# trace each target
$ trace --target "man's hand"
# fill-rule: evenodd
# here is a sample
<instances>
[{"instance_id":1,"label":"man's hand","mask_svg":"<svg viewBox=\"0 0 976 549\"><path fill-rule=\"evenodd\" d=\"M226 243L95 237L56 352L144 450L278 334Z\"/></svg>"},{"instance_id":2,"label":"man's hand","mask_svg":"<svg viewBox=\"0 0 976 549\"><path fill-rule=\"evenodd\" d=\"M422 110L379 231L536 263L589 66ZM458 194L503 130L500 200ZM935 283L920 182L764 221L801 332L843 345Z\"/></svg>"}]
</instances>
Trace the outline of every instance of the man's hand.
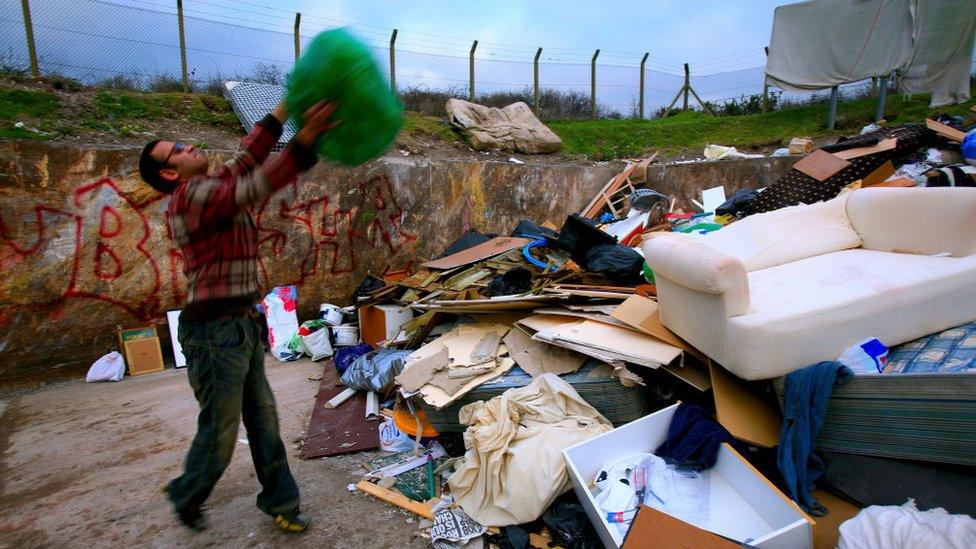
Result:
<instances>
[{"instance_id":1,"label":"man's hand","mask_svg":"<svg viewBox=\"0 0 976 549\"><path fill-rule=\"evenodd\" d=\"M283 125L286 123L288 115L286 103L283 99L276 107L271 114Z\"/></svg>"},{"instance_id":2,"label":"man's hand","mask_svg":"<svg viewBox=\"0 0 976 549\"><path fill-rule=\"evenodd\" d=\"M304 117L304 124L294 138L300 145L310 148L321 134L337 126L338 121L332 121L331 116L335 109L334 103L325 101L320 101L306 111Z\"/></svg>"}]
</instances>

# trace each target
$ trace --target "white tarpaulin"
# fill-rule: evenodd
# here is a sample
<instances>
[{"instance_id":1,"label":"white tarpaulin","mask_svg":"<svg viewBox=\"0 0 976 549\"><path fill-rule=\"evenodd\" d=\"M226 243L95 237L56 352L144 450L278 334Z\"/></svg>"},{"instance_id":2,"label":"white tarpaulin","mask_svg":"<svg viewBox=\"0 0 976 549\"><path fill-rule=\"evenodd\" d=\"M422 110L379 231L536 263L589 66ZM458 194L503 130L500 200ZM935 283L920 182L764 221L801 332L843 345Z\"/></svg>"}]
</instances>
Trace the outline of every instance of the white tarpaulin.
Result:
<instances>
[{"instance_id":1,"label":"white tarpaulin","mask_svg":"<svg viewBox=\"0 0 976 549\"><path fill-rule=\"evenodd\" d=\"M791 91L812 91L898 72L901 76L901 89L906 92L933 93L932 107L969 99L969 79L976 14L976 0L813 0L776 8L768 58L765 71L767 84Z\"/></svg>"}]
</instances>

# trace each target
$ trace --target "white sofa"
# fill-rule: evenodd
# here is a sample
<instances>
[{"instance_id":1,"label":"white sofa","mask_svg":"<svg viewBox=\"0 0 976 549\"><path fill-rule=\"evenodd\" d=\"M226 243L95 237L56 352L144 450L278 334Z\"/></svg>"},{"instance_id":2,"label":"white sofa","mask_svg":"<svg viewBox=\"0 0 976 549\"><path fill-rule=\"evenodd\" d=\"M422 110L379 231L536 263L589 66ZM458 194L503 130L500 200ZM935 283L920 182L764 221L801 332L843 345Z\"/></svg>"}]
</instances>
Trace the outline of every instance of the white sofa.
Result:
<instances>
[{"instance_id":1,"label":"white sofa","mask_svg":"<svg viewBox=\"0 0 976 549\"><path fill-rule=\"evenodd\" d=\"M871 188L858 190L826 202L792 207L745 218L707 236L657 232L643 243L644 255L656 278L662 323L734 374L748 380L775 378L819 361L836 359L846 347L875 336L889 347L976 319L976 188Z\"/></svg>"}]
</instances>

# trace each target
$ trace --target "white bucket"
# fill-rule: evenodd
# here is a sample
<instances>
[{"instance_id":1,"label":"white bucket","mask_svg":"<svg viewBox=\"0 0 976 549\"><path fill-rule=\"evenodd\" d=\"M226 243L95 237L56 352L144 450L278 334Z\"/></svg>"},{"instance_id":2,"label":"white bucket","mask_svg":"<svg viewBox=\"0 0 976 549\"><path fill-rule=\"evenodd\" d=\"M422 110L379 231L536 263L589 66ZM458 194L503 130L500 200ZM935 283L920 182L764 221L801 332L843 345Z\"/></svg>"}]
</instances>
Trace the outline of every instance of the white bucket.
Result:
<instances>
[{"instance_id":1,"label":"white bucket","mask_svg":"<svg viewBox=\"0 0 976 549\"><path fill-rule=\"evenodd\" d=\"M359 330L357 325L351 324L344 325L334 326L331 328L334 339L335 346L353 346L359 344Z\"/></svg>"},{"instance_id":2,"label":"white bucket","mask_svg":"<svg viewBox=\"0 0 976 549\"><path fill-rule=\"evenodd\" d=\"M320 319L324 320L327 325L334 326L342 325L343 317L342 309L336 305L325 303L320 305Z\"/></svg>"}]
</instances>

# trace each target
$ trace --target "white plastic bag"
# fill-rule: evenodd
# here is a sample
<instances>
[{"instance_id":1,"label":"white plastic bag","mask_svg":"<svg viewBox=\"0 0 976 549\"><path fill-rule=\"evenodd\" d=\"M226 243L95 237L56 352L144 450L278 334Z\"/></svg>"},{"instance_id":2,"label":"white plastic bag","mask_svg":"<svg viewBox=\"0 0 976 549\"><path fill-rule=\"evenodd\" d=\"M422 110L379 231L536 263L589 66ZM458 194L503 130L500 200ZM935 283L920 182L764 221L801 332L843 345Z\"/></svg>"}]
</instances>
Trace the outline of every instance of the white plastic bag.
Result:
<instances>
[{"instance_id":1,"label":"white plastic bag","mask_svg":"<svg viewBox=\"0 0 976 549\"><path fill-rule=\"evenodd\" d=\"M297 291L296 286L287 286L283 287L275 287L261 302L261 310L266 316L268 328L268 336L272 354L278 360L282 362L297 360L302 356L302 351L289 349L289 343L298 331L299 327L296 313Z\"/></svg>"},{"instance_id":2,"label":"white plastic bag","mask_svg":"<svg viewBox=\"0 0 976 549\"><path fill-rule=\"evenodd\" d=\"M125 364L122 355L116 351L112 351L101 357L93 363L88 372L86 378L86 382L113 381L122 381L125 371Z\"/></svg>"},{"instance_id":3,"label":"white plastic bag","mask_svg":"<svg viewBox=\"0 0 976 549\"><path fill-rule=\"evenodd\" d=\"M316 361L333 356L333 350L330 342L329 329L324 327L307 335L301 337L305 353L310 356L312 361Z\"/></svg>"},{"instance_id":4,"label":"white plastic bag","mask_svg":"<svg viewBox=\"0 0 976 549\"><path fill-rule=\"evenodd\" d=\"M398 429L393 419L387 417L383 421L378 424L380 446L382 450L392 452L403 452L412 450L414 446L414 439L407 434Z\"/></svg>"}]
</instances>

